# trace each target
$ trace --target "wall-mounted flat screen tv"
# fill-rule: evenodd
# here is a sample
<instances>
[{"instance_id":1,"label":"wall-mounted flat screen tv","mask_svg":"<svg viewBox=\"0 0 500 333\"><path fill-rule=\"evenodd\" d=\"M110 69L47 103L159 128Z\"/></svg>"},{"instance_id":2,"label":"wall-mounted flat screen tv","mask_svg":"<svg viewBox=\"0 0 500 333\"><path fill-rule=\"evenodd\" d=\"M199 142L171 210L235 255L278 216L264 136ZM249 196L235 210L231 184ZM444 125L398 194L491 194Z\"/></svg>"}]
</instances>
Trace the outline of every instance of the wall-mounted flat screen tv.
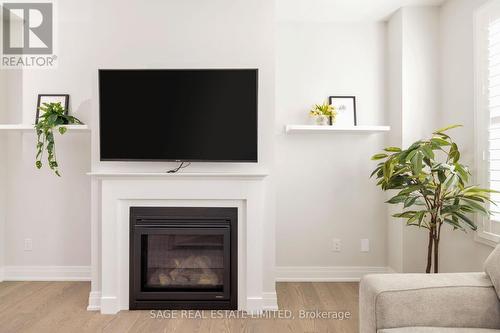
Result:
<instances>
[{"instance_id":1,"label":"wall-mounted flat screen tv","mask_svg":"<svg viewBox=\"0 0 500 333\"><path fill-rule=\"evenodd\" d=\"M102 161L205 161L228 162L257 162L258 69L190 69L132 70L100 69L99 74L100 142L100 156Z\"/></svg>"}]
</instances>

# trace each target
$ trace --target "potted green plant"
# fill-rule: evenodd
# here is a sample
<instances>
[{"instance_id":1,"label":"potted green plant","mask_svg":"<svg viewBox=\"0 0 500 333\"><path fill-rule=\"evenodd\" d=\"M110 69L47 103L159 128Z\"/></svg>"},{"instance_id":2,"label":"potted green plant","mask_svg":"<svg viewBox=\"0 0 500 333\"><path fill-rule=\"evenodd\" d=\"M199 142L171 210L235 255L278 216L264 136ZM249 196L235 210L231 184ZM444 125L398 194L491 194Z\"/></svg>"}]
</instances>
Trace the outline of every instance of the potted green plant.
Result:
<instances>
[{"instance_id":1,"label":"potted green plant","mask_svg":"<svg viewBox=\"0 0 500 333\"><path fill-rule=\"evenodd\" d=\"M83 124L80 120L75 117L66 114L66 110L61 105L61 103L45 103L38 109L42 112L35 127L37 138L37 142L36 146L37 150L35 166L39 169L43 167L42 160L44 151L47 151L47 161L50 168L56 175L60 177L55 149L54 129L58 127L58 131L62 136L68 129L63 125L76 124Z\"/></svg>"},{"instance_id":2,"label":"potted green plant","mask_svg":"<svg viewBox=\"0 0 500 333\"><path fill-rule=\"evenodd\" d=\"M461 125L454 125L435 131L430 139L417 141L406 149L395 147L384 148L384 152L373 156L371 160L381 160L371 175L376 176L377 184L383 191L394 190L398 192L386 203L402 205L402 211L392 216L406 220L406 225L426 229L429 235L427 249L427 263L426 272L430 273L433 264L435 273L439 272L439 248L443 224L451 226L455 230L476 230L477 226L470 214L477 213L489 215L488 203L493 203L489 197L490 193L495 191L479 187L475 185L468 186L471 175L469 168L460 163L460 152L458 146L446 132Z\"/></svg>"},{"instance_id":3,"label":"potted green plant","mask_svg":"<svg viewBox=\"0 0 500 333\"><path fill-rule=\"evenodd\" d=\"M331 105L326 102L322 104L315 104L309 112L310 116L314 118L314 123L317 125L331 125L335 122L335 118L337 114L335 108Z\"/></svg>"}]
</instances>

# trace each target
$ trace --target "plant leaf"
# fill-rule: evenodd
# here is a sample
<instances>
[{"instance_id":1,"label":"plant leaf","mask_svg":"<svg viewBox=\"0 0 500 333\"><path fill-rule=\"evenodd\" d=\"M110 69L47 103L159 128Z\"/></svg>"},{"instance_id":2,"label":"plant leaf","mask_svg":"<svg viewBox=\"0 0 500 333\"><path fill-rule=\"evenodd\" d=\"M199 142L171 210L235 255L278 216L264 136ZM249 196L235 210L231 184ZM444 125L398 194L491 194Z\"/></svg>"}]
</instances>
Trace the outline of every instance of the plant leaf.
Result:
<instances>
[{"instance_id":1,"label":"plant leaf","mask_svg":"<svg viewBox=\"0 0 500 333\"><path fill-rule=\"evenodd\" d=\"M406 208L412 206L418 198L417 196L410 196L412 197L408 197L404 202L404 208Z\"/></svg>"},{"instance_id":2,"label":"plant leaf","mask_svg":"<svg viewBox=\"0 0 500 333\"><path fill-rule=\"evenodd\" d=\"M421 150L425 156L426 157L431 160L434 159L434 154L430 145L425 145L423 146L422 146Z\"/></svg>"},{"instance_id":3,"label":"plant leaf","mask_svg":"<svg viewBox=\"0 0 500 333\"><path fill-rule=\"evenodd\" d=\"M411 161L413 167L413 171L415 175L419 175L422 171L422 167L423 155L424 154L419 151L417 151L417 152L414 156Z\"/></svg>"},{"instance_id":4,"label":"plant leaf","mask_svg":"<svg viewBox=\"0 0 500 333\"><path fill-rule=\"evenodd\" d=\"M470 219L466 216L460 213L456 212L453 214L456 216L464 222L465 222L468 227L475 231L477 230L477 227L475 223Z\"/></svg>"},{"instance_id":5,"label":"plant leaf","mask_svg":"<svg viewBox=\"0 0 500 333\"><path fill-rule=\"evenodd\" d=\"M389 152L401 152L401 148L395 147L388 147L384 149L384 151Z\"/></svg>"},{"instance_id":6,"label":"plant leaf","mask_svg":"<svg viewBox=\"0 0 500 333\"><path fill-rule=\"evenodd\" d=\"M383 153L378 153L380 154L376 154L371 157L371 160L378 160L383 159L388 157L388 155Z\"/></svg>"},{"instance_id":7,"label":"plant leaf","mask_svg":"<svg viewBox=\"0 0 500 333\"><path fill-rule=\"evenodd\" d=\"M464 198L461 199L465 202L475 210L487 216L489 215L489 211L481 205L476 202L475 201Z\"/></svg>"},{"instance_id":8,"label":"plant leaf","mask_svg":"<svg viewBox=\"0 0 500 333\"><path fill-rule=\"evenodd\" d=\"M403 195L397 195L385 202L388 203L395 204L404 202L406 200L407 196Z\"/></svg>"},{"instance_id":9,"label":"plant leaf","mask_svg":"<svg viewBox=\"0 0 500 333\"><path fill-rule=\"evenodd\" d=\"M431 142L437 145L438 146L446 146L451 145L451 143L441 138L440 138L435 137L431 139Z\"/></svg>"},{"instance_id":10,"label":"plant leaf","mask_svg":"<svg viewBox=\"0 0 500 333\"><path fill-rule=\"evenodd\" d=\"M442 133L451 129L458 128L458 127L462 127L462 125L458 124L453 124L455 125L446 126L448 127L441 128L435 131L433 134Z\"/></svg>"}]
</instances>

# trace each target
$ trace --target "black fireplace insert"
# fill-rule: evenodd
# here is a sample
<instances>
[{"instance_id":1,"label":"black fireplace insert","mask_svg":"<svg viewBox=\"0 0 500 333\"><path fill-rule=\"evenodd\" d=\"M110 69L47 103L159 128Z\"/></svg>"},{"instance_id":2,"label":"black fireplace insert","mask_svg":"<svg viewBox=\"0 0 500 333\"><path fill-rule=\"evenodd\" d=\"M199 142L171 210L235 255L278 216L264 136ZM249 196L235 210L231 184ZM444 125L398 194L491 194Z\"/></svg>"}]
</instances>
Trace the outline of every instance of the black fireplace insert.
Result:
<instances>
[{"instance_id":1,"label":"black fireplace insert","mask_svg":"<svg viewBox=\"0 0 500 333\"><path fill-rule=\"evenodd\" d=\"M237 310L237 208L187 207L130 207L130 293L129 309L214 309Z\"/></svg>"}]
</instances>

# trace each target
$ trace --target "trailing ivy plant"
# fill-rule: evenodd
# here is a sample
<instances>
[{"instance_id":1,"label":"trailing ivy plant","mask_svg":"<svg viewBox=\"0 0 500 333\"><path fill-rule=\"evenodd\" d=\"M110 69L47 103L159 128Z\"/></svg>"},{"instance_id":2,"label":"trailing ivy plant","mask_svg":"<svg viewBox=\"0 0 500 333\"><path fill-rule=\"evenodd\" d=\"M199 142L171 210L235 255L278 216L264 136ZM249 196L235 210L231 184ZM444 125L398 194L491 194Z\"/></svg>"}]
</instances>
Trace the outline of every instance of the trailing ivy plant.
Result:
<instances>
[{"instance_id":1,"label":"trailing ivy plant","mask_svg":"<svg viewBox=\"0 0 500 333\"><path fill-rule=\"evenodd\" d=\"M66 114L66 110L61 105L61 103L43 103L43 106L39 107L41 114L38 119L38 122L35 126L37 137L37 144L36 146L37 150L35 166L39 169L43 167L42 160L44 152L46 151L48 165L54 172L57 176L61 176L59 172L55 149L54 130L57 126L60 134L64 134L68 129L63 125L74 124L83 124L80 120L75 117Z\"/></svg>"},{"instance_id":2,"label":"trailing ivy plant","mask_svg":"<svg viewBox=\"0 0 500 333\"><path fill-rule=\"evenodd\" d=\"M402 218L406 220L406 225L427 229L429 237L427 249L427 263L426 272L430 274L433 263L435 273L439 272L439 244L441 239L442 225L447 224L455 230L465 231L470 228L474 231L478 228L469 214L478 213L486 215L491 214L487 207L487 203L493 203L489 197L491 192L499 192L488 189L467 185L471 177L471 173L468 167L460 163L460 152L458 146L446 132L461 125L454 125L435 131L430 139L417 141L405 150L395 147L384 148L384 152L373 156L371 160L382 160L373 172L371 177L375 176L382 190L397 190L397 194L386 202L390 204L402 204L402 212L392 215L397 218Z\"/></svg>"}]
</instances>

